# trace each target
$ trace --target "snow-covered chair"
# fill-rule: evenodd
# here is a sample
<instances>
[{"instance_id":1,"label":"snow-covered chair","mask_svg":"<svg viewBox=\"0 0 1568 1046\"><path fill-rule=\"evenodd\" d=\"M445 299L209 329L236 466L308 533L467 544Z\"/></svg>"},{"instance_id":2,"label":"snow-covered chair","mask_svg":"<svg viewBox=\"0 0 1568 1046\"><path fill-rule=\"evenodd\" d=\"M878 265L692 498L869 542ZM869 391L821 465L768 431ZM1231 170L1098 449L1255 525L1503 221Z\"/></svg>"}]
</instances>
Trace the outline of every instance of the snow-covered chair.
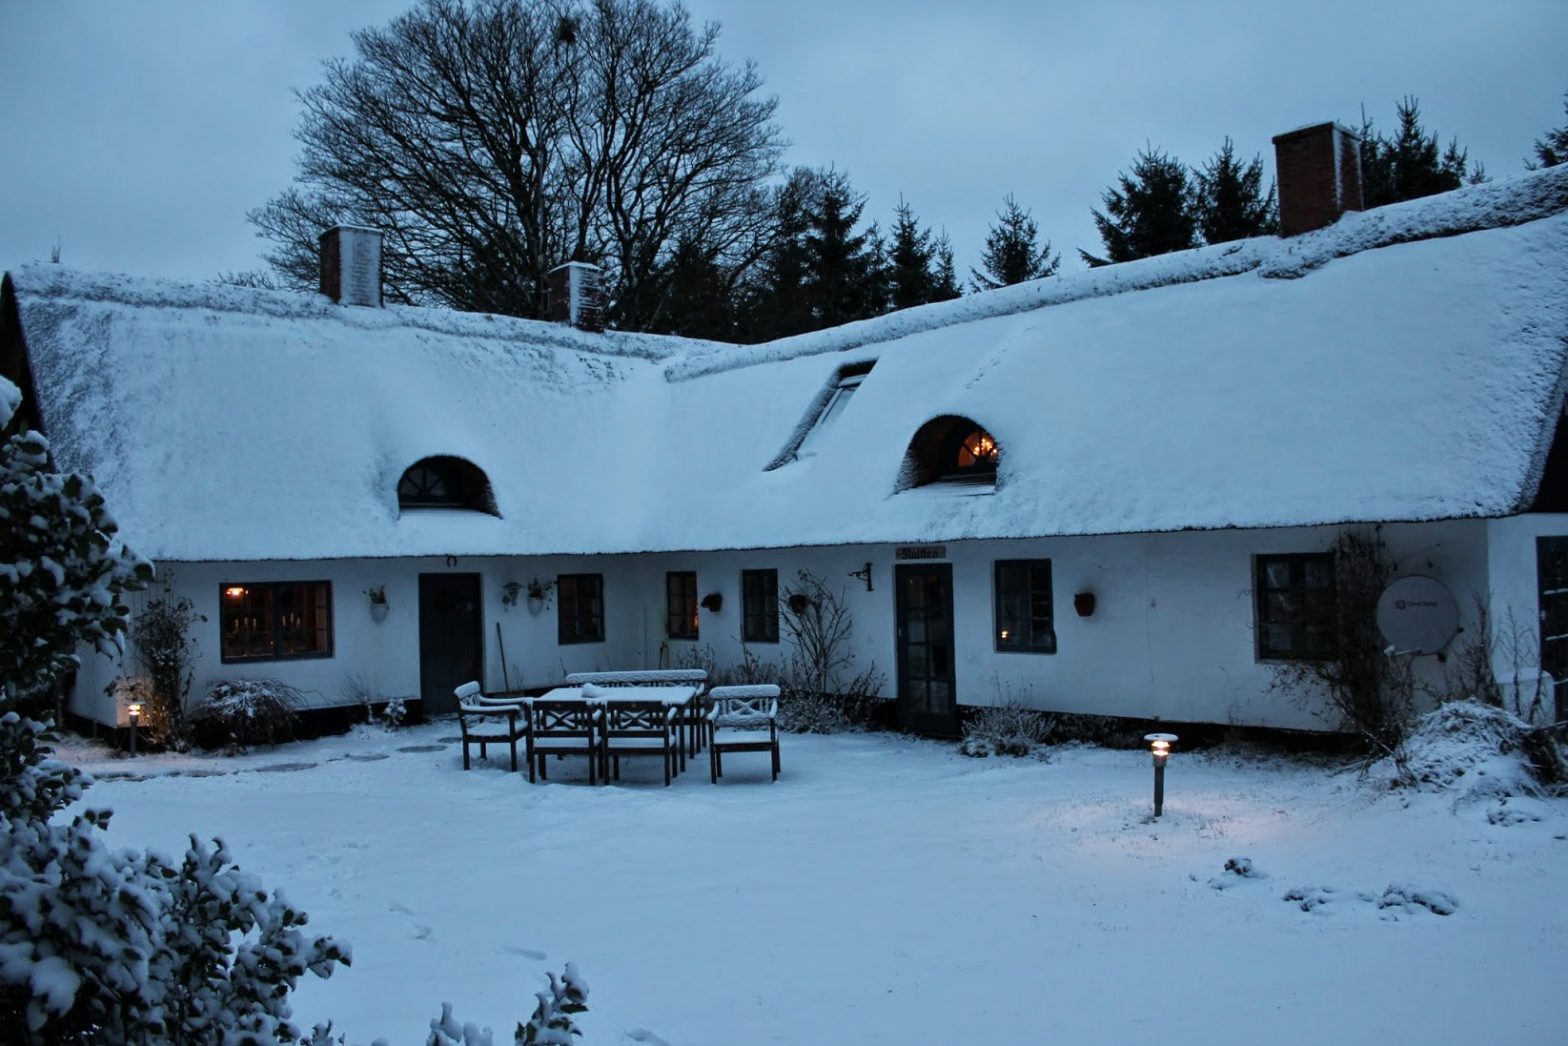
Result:
<instances>
[{"instance_id":1,"label":"snow-covered chair","mask_svg":"<svg viewBox=\"0 0 1568 1046\"><path fill-rule=\"evenodd\" d=\"M715 784L722 775L722 754L726 752L766 751L771 753L772 780L776 780L780 772L780 751L777 720L780 689L776 684L715 687L707 693L711 706L706 716L709 734L711 780Z\"/></svg>"},{"instance_id":2,"label":"snow-covered chair","mask_svg":"<svg viewBox=\"0 0 1568 1046\"><path fill-rule=\"evenodd\" d=\"M531 767L532 751L529 717L525 705L519 701L484 697L478 681L470 681L455 688L454 693L458 701L458 714L463 744L463 769L471 769L470 745L478 744L481 759L487 759L487 745L493 743L509 745L512 773L518 770L517 742L523 739Z\"/></svg>"}]
</instances>

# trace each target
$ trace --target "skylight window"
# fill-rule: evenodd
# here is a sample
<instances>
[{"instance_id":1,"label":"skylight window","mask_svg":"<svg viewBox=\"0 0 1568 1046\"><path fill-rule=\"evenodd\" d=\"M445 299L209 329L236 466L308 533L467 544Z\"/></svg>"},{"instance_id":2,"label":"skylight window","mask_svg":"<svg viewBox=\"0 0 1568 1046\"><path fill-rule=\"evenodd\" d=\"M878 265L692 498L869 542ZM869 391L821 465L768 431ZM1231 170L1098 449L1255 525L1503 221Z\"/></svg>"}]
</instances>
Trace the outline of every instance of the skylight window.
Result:
<instances>
[{"instance_id":1,"label":"skylight window","mask_svg":"<svg viewBox=\"0 0 1568 1046\"><path fill-rule=\"evenodd\" d=\"M835 424L874 365L875 361L845 365L838 370L832 382L814 401L808 415L811 421L802 423L789 445L768 468L777 468L791 461L812 457L816 454L822 436Z\"/></svg>"}]
</instances>

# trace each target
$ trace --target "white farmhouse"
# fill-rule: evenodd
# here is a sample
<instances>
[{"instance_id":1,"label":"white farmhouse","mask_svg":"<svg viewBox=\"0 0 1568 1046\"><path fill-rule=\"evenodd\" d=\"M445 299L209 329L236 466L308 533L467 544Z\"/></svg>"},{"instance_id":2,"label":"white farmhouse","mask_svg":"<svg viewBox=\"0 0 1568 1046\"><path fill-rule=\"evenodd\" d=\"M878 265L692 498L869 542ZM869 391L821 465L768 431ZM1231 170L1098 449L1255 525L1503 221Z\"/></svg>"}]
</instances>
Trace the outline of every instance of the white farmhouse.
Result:
<instances>
[{"instance_id":1,"label":"white farmhouse","mask_svg":"<svg viewBox=\"0 0 1568 1046\"><path fill-rule=\"evenodd\" d=\"M326 707L345 703L351 676L444 712L455 684L474 676L492 690L544 687L570 671L676 665L706 646L720 665L781 657L778 604L802 569L826 580L852 613L857 664L881 666L902 723L935 734L953 733L962 707L1016 700L1044 709L1169 721L1325 730L1334 722L1271 689L1271 662L1316 652L1299 609L1333 595L1332 543L1345 529L1377 527L1400 574L1433 577L1455 595L1473 632L1478 600L1497 622L1522 623L1541 666L1568 678L1568 450L1556 444L1568 372L1568 166L1362 213L1348 132L1328 123L1277 139L1284 236L1217 246L1033 282L762 345L737 346L596 330L591 269L561 269L558 323L380 305L376 233L347 227L327 233L322 295L164 282L30 264L4 277L0 366L27 394L20 418L48 435L59 467L93 473L131 544L202 614L196 695L216 679L263 676L286 680ZM87 652L69 707L105 725L125 721L107 688L128 666ZM1433 679L1444 667L1428 656L1416 668Z\"/></svg>"}]
</instances>

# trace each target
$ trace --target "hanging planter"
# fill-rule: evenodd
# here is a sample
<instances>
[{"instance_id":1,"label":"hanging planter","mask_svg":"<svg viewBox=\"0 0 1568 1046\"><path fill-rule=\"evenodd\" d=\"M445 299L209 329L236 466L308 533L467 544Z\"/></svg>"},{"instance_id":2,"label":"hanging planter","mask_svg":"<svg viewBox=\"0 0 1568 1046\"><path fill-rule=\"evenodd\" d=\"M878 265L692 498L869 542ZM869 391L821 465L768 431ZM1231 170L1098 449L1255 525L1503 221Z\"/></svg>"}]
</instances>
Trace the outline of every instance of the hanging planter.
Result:
<instances>
[{"instance_id":1,"label":"hanging planter","mask_svg":"<svg viewBox=\"0 0 1568 1046\"><path fill-rule=\"evenodd\" d=\"M1076 593L1073 597L1073 604L1075 612L1081 617L1089 617L1094 613L1096 605L1096 595L1092 592L1085 591Z\"/></svg>"},{"instance_id":2,"label":"hanging planter","mask_svg":"<svg viewBox=\"0 0 1568 1046\"><path fill-rule=\"evenodd\" d=\"M720 611L723 603L723 595L719 592L715 591L704 596L700 605L705 609L711 612L716 613Z\"/></svg>"},{"instance_id":3,"label":"hanging planter","mask_svg":"<svg viewBox=\"0 0 1568 1046\"><path fill-rule=\"evenodd\" d=\"M534 577L527 585L527 605L531 614L540 614L546 606L550 593L554 586L554 582L542 582Z\"/></svg>"},{"instance_id":4,"label":"hanging planter","mask_svg":"<svg viewBox=\"0 0 1568 1046\"><path fill-rule=\"evenodd\" d=\"M375 623L382 623L389 613L389 605L383 585L365 590L369 600L369 606L372 619Z\"/></svg>"},{"instance_id":5,"label":"hanging planter","mask_svg":"<svg viewBox=\"0 0 1568 1046\"><path fill-rule=\"evenodd\" d=\"M811 605L810 597L804 593L800 592L794 592L789 595L787 599L787 604L792 613L799 615L804 614Z\"/></svg>"}]
</instances>

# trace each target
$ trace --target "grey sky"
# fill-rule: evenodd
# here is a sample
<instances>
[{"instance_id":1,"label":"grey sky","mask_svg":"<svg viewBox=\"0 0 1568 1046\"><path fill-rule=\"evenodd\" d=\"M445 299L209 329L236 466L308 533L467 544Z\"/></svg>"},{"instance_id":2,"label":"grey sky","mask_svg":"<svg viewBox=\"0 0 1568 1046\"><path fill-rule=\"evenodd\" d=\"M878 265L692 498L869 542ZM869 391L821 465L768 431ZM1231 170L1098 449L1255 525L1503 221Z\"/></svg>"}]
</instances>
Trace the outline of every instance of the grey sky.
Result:
<instances>
[{"instance_id":1,"label":"grey sky","mask_svg":"<svg viewBox=\"0 0 1568 1046\"><path fill-rule=\"evenodd\" d=\"M1230 134L1242 154L1262 153L1272 173L1271 135L1323 118L1358 124L1361 104L1387 130L1399 97L1418 94L1427 128L1458 139L1496 178L1517 174L1534 138L1563 122L1568 5L1559 0L1188 3L1027 3L1002 0L687 0L696 18L722 22L721 52L730 60L754 59L779 103L790 163L838 166L869 196L866 215L886 223L901 193L922 221L948 230L961 272L976 263L987 225L1005 192L1030 208L1069 269L1078 265L1075 248L1099 249L1089 210L1146 141L1196 166ZM225 271L260 267L261 249L243 215L287 185L293 172L297 107L291 90L315 83L324 58L350 53L352 29L385 22L408 6L405 0L139 0L135 3L0 0L0 107L6 143L0 155L0 266L46 257L58 241L65 263L85 268L203 280Z\"/></svg>"}]
</instances>

